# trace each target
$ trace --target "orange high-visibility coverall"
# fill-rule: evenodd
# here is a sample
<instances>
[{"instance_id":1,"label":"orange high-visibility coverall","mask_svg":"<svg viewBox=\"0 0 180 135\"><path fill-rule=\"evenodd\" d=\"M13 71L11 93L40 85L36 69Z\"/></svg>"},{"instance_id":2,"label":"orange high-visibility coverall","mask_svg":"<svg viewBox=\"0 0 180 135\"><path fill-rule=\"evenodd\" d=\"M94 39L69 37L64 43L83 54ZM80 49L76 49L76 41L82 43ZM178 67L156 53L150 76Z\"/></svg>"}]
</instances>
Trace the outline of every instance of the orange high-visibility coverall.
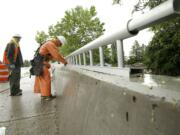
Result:
<instances>
[{"instance_id":1,"label":"orange high-visibility coverall","mask_svg":"<svg viewBox=\"0 0 180 135\"><path fill-rule=\"evenodd\" d=\"M58 47L57 48L58 43L56 43L53 39L52 41L48 41L44 44L41 47L39 51L40 54L44 56L48 57L47 61L44 61L43 74L42 76L37 76L35 79L34 91L35 93L39 93L40 91L41 95L42 96L51 96L51 78L49 70L50 67L49 60L53 59L59 61L63 63L67 62L66 61L63 57L59 52Z\"/></svg>"}]
</instances>

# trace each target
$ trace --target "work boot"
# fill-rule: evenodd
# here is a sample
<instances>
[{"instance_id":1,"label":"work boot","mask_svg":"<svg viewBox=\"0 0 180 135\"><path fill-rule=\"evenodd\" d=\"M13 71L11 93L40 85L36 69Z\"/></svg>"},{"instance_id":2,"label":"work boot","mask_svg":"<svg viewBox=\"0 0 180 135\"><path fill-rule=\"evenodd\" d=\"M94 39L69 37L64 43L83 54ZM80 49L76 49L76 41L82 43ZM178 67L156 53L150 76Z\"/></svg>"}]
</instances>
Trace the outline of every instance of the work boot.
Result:
<instances>
[{"instance_id":1,"label":"work boot","mask_svg":"<svg viewBox=\"0 0 180 135\"><path fill-rule=\"evenodd\" d=\"M21 96L22 94L22 92L20 91L16 94L14 95L17 96Z\"/></svg>"},{"instance_id":2,"label":"work boot","mask_svg":"<svg viewBox=\"0 0 180 135\"><path fill-rule=\"evenodd\" d=\"M22 94L22 92L20 91L13 96L21 96Z\"/></svg>"},{"instance_id":3,"label":"work boot","mask_svg":"<svg viewBox=\"0 0 180 135\"><path fill-rule=\"evenodd\" d=\"M22 94L22 92L20 90L18 93L14 94L10 94L9 96L21 96Z\"/></svg>"},{"instance_id":4,"label":"work boot","mask_svg":"<svg viewBox=\"0 0 180 135\"><path fill-rule=\"evenodd\" d=\"M51 95L48 97L52 98L56 98L56 95Z\"/></svg>"},{"instance_id":5,"label":"work boot","mask_svg":"<svg viewBox=\"0 0 180 135\"><path fill-rule=\"evenodd\" d=\"M53 95L49 95L51 96L41 96L41 99L48 101L53 99L57 97Z\"/></svg>"},{"instance_id":6,"label":"work boot","mask_svg":"<svg viewBox=\"0 0 180 135\"><path fill-rule=\"evenodd\" d=\"M8 96L15 96L15 94L11 94Z\"/></svg>"}]
</instances>

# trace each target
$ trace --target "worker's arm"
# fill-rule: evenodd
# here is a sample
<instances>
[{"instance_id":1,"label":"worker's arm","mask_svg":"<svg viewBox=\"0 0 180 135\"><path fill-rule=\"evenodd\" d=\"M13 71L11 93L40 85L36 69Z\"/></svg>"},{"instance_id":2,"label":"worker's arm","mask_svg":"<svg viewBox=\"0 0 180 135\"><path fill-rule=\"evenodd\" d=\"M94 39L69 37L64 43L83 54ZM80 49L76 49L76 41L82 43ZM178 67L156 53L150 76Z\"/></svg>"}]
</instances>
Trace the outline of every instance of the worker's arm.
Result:
<instances>
[{"instance_id":1,"label":"worker's arm","mask_svg":"<svg viewBox=\"0 0 180 135\"><path fill-rule=\"evenodd\" d=\"M58 49L55 44L49 44L48 43L47 48L52 57L56 60L61 62L65 64L67 64L67 63L63 56L60 54Z\"/></svg>"},{"instance_id":2,"label":"worker's arm","mask_svg":"<svg viewBox=\"0 0 180 135\"><path fill-rule=\"evenodd\" d=\"M14 60L15 50L15 46L13 44L9 43L7 46L7 57L10 63L10 65L11 65L15 64Z\"/></svg>"}]
</instances>

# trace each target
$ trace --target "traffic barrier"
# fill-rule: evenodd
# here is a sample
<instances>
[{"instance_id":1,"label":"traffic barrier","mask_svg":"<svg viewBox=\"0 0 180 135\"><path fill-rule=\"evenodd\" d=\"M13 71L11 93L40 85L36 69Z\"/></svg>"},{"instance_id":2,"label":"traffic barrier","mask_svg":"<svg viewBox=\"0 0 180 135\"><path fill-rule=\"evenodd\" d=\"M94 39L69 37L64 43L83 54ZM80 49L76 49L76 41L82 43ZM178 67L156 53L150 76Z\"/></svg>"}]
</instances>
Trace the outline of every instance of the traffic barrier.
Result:
<instances>
[{"instance_id":1,"label":"traffic barrier","mask_svg":"<svg viewBox=\"0 0 180 135\"><path fill-rule=\"evenodd\" d=\"M0 63L0 83L5 82L9 81L8 80L9 73L8 69L5 65L5 64Z\"/></svg>"}]
</instances>

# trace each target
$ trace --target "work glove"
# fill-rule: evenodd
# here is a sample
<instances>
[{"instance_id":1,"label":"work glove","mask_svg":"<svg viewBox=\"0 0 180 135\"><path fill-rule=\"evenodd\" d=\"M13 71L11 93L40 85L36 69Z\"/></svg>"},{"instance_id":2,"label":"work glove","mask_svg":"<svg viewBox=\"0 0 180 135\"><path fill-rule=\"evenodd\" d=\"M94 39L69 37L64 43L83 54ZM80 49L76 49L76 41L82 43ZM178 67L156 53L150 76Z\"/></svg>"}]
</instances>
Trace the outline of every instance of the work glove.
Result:
<instances>
[{"instance_id":1,"label":"work glove","mask_svg":"<svg viewBox=\"0 0 180 135\"><path fill-rule=\"evenodd\" d=\"M14 64L10 64L12 65L9 65L9 69L11 70L15 69L15 65Z\"/></svg>"}]
</instances>

